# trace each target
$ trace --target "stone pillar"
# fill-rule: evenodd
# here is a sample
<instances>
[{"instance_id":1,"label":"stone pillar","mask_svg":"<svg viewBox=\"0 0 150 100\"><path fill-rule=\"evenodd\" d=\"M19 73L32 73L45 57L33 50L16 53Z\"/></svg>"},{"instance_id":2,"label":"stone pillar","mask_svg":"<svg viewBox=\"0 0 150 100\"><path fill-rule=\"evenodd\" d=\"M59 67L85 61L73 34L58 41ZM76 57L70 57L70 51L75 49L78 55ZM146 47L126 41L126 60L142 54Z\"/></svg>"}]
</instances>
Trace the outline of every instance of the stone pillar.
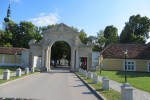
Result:
<instances>
[{"instance_id":1,"label":"stone pillar","mask_svg":"<svg viewBox=\"0 0 150 100\"><path fill-rule=\"evenodd\" d=\"M46 71L48 71L48 49L46 49L45 58L45 63Z\"/></svg>"},{"instance_id":2,"label":"stone pillar","mask_svg":"<svg viewBox=\"0 0 150 100\"><path fill-rule=\"evenodd\" d=\"M98 75L94 74L93 75L93 83L97 84L98 82Z\"/></svg>"},{"instance_id":3,"label":"stone pillar","mask_svg":"<svg viewBox=\"0 0 150 100\"><path fill-rule=\"evenodd\" d=\"M109 84L109 80L107 76L106 76L102 78L102 89L105 90L109 90L110 86Z\"/></svg>"},{"instance_id":4,"label":"stone pillar","mask_svg":"<svg viewBox=\"0 0 150 100\"><path fill-rule=\"evenodd\" d=\"M16 76L19 76L20 78L21 74L21 69L19 67L16 71Z\"/></svg>"},{"instance_id":5,"label":"stone pillar","mask_svg":"<svg viewBox=\"0 0 150 100\"><path fill-rule=\"evenodd\" d=\"M34 55L32 54L32 63L31 63L31 70L34 69ZM37 66L36 67L37 67ZM31 71L32 72L32 71Z\"/></svg>"},{"instance_id":6,"label":"stone pillar","mask_svg":"<svg viewBox=\"0 0 150 100\"><path fill-rule=\"evenodd\" d=\"M71 71L74 71L74 66L75 68L74 64L75 58L74 60L75 56L75 51L73 47L71 47Z\"/></svg>"},{"instance_id":7,"label":"stone pillar","mask_svg":"<svg viewBox=\"0 0 150 100\"><path fill-rule=\"evenodd\" d=\"M78 47L76 50L76 66L75 67L77 68L75 68L78 72L79 66L79 58L78 51Z\"/></svg>"},{"instance_id":8,"label":"stone pillar","mask_svg":"<svg viewBox=\"0 0 150 100\"><path fill-rule=\"evenodd\" d=\"M31 73L34 73L35 69L34 71L34 67L31 68Z\"/></svg>"},{"instance_id":9,"label":"stone pillar","mask_svg":"<svg viewBox=\"0 0 150 100\"><path fill-rule=\"evenodd\" d=\"M121 87L121 100L133 100L133 87L128 83L124 83Z\"/></svg>"},{"instance_id":10,"label":"stone pillar","mask_svg":"<svg viewBox=\"0 0 150 100\"><path fill-rule=\"evenodd\" d=\"M51 71L50 61L51 59L51 46L48 51L48 71Z\"/></svg>"},{"instance_id":11,"label":"stone pillar","mask_svg":"<svg viewBox=\"0 0 150 100\"><path fill-rule=\"evenodd\" d=\"M7 68L3 73L3 80L9 80L10 78L10 72Z\"/></svg>"},{"instance_id":12,"label":"stone pillar","mask_svg":"<svg viewBox=\"0 0 150 100\"><path fill-rule=\"evenodd\" d=\"M25 74L29 74L29 68L27 66L25 69Z\"/></svg>"},{"instance_id":13,"label":"stone pillar","mask_svg":"<svg viewBox=\"0 0 150 100\"><path fill-rule=\"evenodd\" d=\"M45 64L44 66L45 62L44 63L45 59L45 49L43 47L42 54L42 58L41 67L41 71L45 71L44 70Z\"/></svg>"}]
</instances>

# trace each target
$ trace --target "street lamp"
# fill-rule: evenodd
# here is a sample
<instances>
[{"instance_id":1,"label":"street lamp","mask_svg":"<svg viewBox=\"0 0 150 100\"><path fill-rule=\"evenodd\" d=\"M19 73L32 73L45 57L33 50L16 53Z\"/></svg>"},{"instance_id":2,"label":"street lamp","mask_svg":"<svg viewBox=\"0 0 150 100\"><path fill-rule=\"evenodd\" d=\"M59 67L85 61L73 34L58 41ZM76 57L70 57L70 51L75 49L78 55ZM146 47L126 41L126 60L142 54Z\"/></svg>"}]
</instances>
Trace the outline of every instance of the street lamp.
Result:
<instances>
[{"instance_id":1,"label":"street lamp","mask_svg":"<svg viewBox=\"0 0 150 100\"><path fill-rule=\"evenodd\" d=\"M101 73L101 67L102 55L100 55L100 64L99 62L100 70L100 75Z\"/></svg>"},{"instance_id":2,"label":"street lamp","mask_svg":"<svg viewBox=\"0 0 150 100\"><path fill-rule=\"evenodd\" d=\"M126 76L127 64L126 59L128 52L128 50L126 50L124 51L125 59L125 84L127 81L127 74Z\"/></svg>"}]
</instances>

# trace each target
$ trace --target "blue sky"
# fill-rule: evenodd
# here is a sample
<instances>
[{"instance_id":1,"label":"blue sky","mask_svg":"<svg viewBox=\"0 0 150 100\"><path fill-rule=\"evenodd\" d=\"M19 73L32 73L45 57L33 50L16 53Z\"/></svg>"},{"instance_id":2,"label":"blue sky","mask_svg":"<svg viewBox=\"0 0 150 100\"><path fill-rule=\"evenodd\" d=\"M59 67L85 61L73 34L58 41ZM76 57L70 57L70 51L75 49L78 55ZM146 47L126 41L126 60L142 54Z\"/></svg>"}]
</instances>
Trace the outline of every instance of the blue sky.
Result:
<instances>
[{"instance_id":1,"label":"blue sky","mask_svg":"<svg viewBox=\"0 0 150 100\"><path fill-rule=\"evenodd\" d=\"M97 32L100 30L104 30L106 26L111 25L113 25L118 28L119 35L121 31L125 25L125 21L126 23L128 21L130 16L139 14L142 16L146 16L150 19L150 0L11 0L11 19L16 22L18 23L21 21L30 21L34 23L35 25L40 26L44 26L50 24L60 23L64 23L70 26L73 26L78 28L79 29L84 29L88 36L91 35L96 36ZM7 15L6 14L8 6L8 0L0 0L0 27L2 27L3 18Z\"/></svg>"}]
</instances>

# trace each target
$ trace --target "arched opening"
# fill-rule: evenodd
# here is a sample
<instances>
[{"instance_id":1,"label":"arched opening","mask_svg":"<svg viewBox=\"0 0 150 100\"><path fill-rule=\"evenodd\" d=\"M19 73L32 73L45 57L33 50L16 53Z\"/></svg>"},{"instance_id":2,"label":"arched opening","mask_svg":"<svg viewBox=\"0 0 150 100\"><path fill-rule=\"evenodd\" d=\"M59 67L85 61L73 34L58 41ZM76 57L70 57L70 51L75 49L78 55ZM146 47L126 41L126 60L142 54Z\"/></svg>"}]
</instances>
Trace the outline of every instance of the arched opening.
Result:
<instances>
[{"instance_id":1,"label":"arched opening","mask_svg":"<svg viewBox=\"0 0 150 100\"><path fill-rule=\"evenodd\" d=\"M70 68L71 54L71 48L69 44L67 42L63 41L58 41L54 43L51 48L51 66L55 67L53 68L58 67L65 67Z\"/></svg>"}]
</instances>

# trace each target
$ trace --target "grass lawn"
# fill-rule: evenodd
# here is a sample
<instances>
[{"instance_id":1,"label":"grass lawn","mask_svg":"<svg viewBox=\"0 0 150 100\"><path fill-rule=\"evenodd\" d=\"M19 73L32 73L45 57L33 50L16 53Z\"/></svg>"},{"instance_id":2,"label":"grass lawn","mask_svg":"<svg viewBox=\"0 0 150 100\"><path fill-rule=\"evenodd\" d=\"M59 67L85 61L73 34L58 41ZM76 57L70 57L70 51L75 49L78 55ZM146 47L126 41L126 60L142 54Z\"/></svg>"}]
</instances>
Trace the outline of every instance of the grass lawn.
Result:
<instances>
[{"instance_id":1,"label":"grass lawn","mask_svg":"<svg viewBox=\"0 0 150 100\"><path fill-rule=\"evenodd\" d=\"M31 74L26 75L28 74L22 74L21 77L17 76L13 76L9 78L11 79L7 80L0 79L0 84L14 80L20 78L33 74L35 73L29 73Z\"/></svg>"},{"instance_id":2,"label":"grass lawn","mask_svg":"<svg viewBox=\"0 0 150 100\"><path fill-rule=\"evenodd\" d=\"M134 87L145 91L150 92L150 73L142 72L127 72L127 82ZM101 72L101 76L108 76L108 78L111 78L109 79L114 80L121 83L124 83L125 78L124 77L124 72L122 71L103 71ZM99 72L96 72L99 76L100 74Z\"/></svg>"},{"instance_id":3,"label":"grass lawn","mask_svg":"<svg viewBox=\"0 0 150 100\"><path fill-rule=\"evenodd\" d=\"M8 69L12 72L13 71L17 71L15 70L20 67L15 66L0 66L0 74L3 74L3 71L7 69Z\"/></svg>"},{"instance_id":4,"label":"grass lawn","mask_svg":"<svg viewBox=\"0 0 150 100\"><path fill-rule=\"evenodd\" d=\"M108 100L120 100L121 95L120 94L119 92L115 91L112 89L108 90L110 91L102 90L102 83L100 83L94 84L92 80L90 79L88 79L82 75L78 72L76 73L85 81L90 85L96 89L96 91L97 91L102 95Z\"/></svg>"}]
</instances>

